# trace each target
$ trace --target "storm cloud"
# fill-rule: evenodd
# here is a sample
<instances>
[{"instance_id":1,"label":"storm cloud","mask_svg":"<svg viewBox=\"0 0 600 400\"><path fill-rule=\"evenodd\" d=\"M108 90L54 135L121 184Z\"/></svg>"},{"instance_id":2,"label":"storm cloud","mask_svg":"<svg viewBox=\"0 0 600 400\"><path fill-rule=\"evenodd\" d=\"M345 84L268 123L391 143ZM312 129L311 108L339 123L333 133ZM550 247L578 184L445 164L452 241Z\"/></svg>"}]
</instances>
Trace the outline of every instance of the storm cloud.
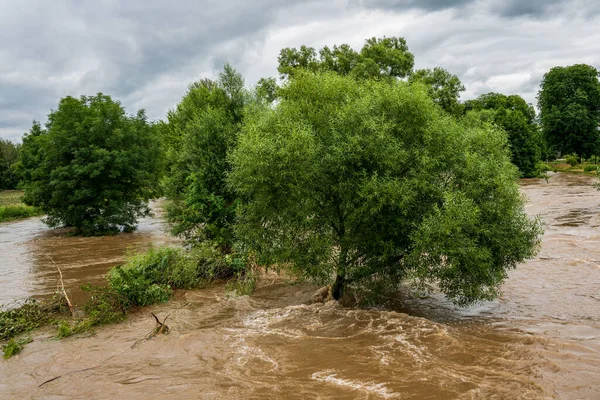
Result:
<instances>
[{"instance_id":1,"label":"storm cloud","mask_svg":"<svg viewBox=\"0 0 600 400\"><path fill-rule=\"evenodd\" d=\"M245 76L247 85L252 85L261 77L276 76L277 56L281 48L308 45L316 47L344 43L360 48L366 38L376 36L401 36L406 38L419 69L441 66L458 75L466 86L465 100L490 91L520 94L533 104L542 75L553 66L587 63L600 68L600 8L595 1L576 0L488 1L464 0L347 0L291 2L283 0L223 0L219 2L185 1L86 1L0 0L0 137L18 140L34 119L44 121L47 113L66 95L91 95L101 91L120 100L130 113L144 107L151 119L161 119L179 100L190 83L201 78L214 78L227 60Z\"/></svg>"}]
</instances>

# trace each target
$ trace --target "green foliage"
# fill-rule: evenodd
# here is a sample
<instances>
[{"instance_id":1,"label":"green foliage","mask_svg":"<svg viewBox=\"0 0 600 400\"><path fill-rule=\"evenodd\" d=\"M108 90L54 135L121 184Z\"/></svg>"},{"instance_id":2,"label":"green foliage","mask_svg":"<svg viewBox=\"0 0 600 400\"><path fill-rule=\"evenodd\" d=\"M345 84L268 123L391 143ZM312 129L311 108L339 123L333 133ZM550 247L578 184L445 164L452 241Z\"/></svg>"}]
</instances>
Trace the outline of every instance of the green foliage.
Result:
<instances>
[{"instance_id":1,"label":"green foliage","mask_svg":"<svg viewBox=\"0 0 600 400\"><path fill-rule=\"evenodd\" d=\"M279 86L278 86L275 78L261 78L258 82L255 89L257 97L262 100L270 104L274 102L277 98L277 93Z\"/></svg>"},{"instance_id":2,"label":"green foliage","mask_svg":"<svg viewBox=\"0 0 600 400\"><path fill-rule=\"evenodd\" d=\"M37 328L47 321L49 309L41 305L34 300L28 300L18 307L6 309L7 310L0 311L0 340L7 340L15 337L21 334Z\"/></svg>"},{"instance_id":3,"label":"green foliage","mask_svg":"<svg viewBox=\"0 0 600 400\"><path fill-rule=\"evenodd\" d=\"M575 165L579 164L579 157L577 154L573 153L566 156L565 157L565 161L572 167L577 166Z\"/></svg>"},{"instance_id":4,"label":"green foliage","mask_svg":"<svg viewBox=\"0 0 600 400\"><path fill-rule=\"evenodd\" d=\"M457 117L461 115L463 111L461 103L459 101L460 93L466 90L457 76L440 67L435 67L433 70L429 69L424 69L418 70L410 75L409 82L420 82L426 85L430 95L439 106L451 115Z\"/></svg>"},{"instance_id":5,"label":"green foliage","mask_svg":"<svg viewBox=\"0 0 600 400\"><path fill-rule=\"evenodd\" d=\"M507 132L511 151L511 160L519 169L521 176L528 178L538 176L536 165L540 162L543 143L539 129L535 121L535 112L532 106L518 95L505 95L497 93L487 93L476 99L465 102L465 109L467 113L465 117L466 122L469 126L473 126L473 121L479 118L482 122L495 124Z\"/></svg>"},{"instance_id":6,"label":"green foliage","mask_svg":"<svg viewBox=\"0 0 600 400\"><path fill-rule=\"evenodd\" d=\"M584 172L597 172L598 170L598 166L596 165L586 165L584 168Z\"/></svg>"},{"instance_id":7,"label":"green foliage","mask_svg":"<svg viewBox=\"0 0 600 400\"><path fill-rule=\"evenodd\" d=\"M91 235L111 233L134 229L137 217L145 215L149 212L146 202L156 194L155 188L160 166L160 152L158 139L153 136L143 111L139 111L135 116L128 116L121 105L104 94L82 98L65 97L59 103L58 108L49 114L45 130L35 121L29 133L24 136L19 169L24 181L26 203L40 208L47 216L46 223L51 226L74 227L77 234Z\"/></svg>"},{"instance_id":8,"label":"green foliage","mask_svg":"<svg viewBox=\"0 0 600 400\"><path fill-rule=\"evenodd\" d=\"M165 183L167 195L175 202L168 212L168 217L174 224L173 232L190 241L197 242L207 240L215 242L225 250L230 248L233 240L231 226L235 218L236 198L232 191L225 185L225 178L230 168L226 156L229 150L235 145L247 95L243 87L243 80L228 63L218 82L203 80L190 85L188 92L174 110L169 112L167 129L170 137L168 177Z\"/></svg>"},{"instance_id":9,"label":"green foliage","mask_svg":"<svg viewBox=\"0 0 600 400\"><path fill-rule=\"evenodd\" d=\"M273 109L264 109L247 122L231 157L233 168L228 181L242 199L236 233L248 249L256 253L260 264L289 267L303 277L326 281L335 278L333 296L338 299L346 286L363 287L383 281L395 286L410 277L419 288L433 283L457 303L463 305L497 296L499 286L516 264L535 255L540 242L541 224L527 217L519 191L516 168L511 164L505 132L489 126L466 128L438 109L423 86L399 82L362 81L330 73L315 74L298 72L280 91L280 103Z\"/></svg>"},{"instance_id":10,"label":"green foliage","mask_svg":"<svg viewBox=\"0 0 600 400\"><path fill-rule=\"evenodd\" d=\"M392 78L396 77L403 78L408 76L412 70L414 63L414 56L409 51L405 38L395 37L373 38L367 39L360 52L355 51L348 44L336 45L332 49L326 46L319 51L319 58L315 49L311 47L302 46L298 49L294 48L286 48L282 49L278 58L279 65L278 70L282 79L293 77L299 71L330 71L344 76L349 75L358 78Z\"/></svg>"},{"instance_id":11,"label":"green foliage","mask_svg":"<svg viewBox=\"0 0 600 400\"><path fill-rule=\"evenodd\" d=\"M538 94L538 98L544 135L552 151L560 154L577 153L586 158L596 153L599 148L600 133L598 129L600 122L600 84L598 79L599 73L594 67L582 64L565 67L555 67L545 74Z\"/></svg>"},{"instance_id":12,"label":"green foliage","mask_svg":"<svg viewBox=\"0 0 600 400\"><path fill-rule=\"evenodd\" d=\"M204 287L215 281L237 278L245 278L246 274L248 261L246 257L238 253L223 254L211 244L198 245L190 250L167 248L152 249L145 253L130 256L124 265L112 269L108 276L109 288L130 305L140 307L151 304L164 302L168 300L172 293L173 289L190 289Z\"/></svg>"},{"instance_id":13,"label":"green foliage","mask_svg":"<svg viewBox=\"0 0 600 400\"><path fill-rule=\"evenodd\" d=\"M0 190L9 190L18 188L19 179L16 170L16 165L19 160L21 145L11 142L11 141L0 138Z\"/></svg>"},{"instance_id":14,"label":"green foliage","mask_svg":"<svg viewBox=\"0 0 600 400\"><path fill-rule=\"evenodd\" d=\"M64 319L55 321L56 333L55 338L65 338L77 334L87 332L98 326L121 322L126 318L126 311L133 306L129 300L119 295L116 291L109 287L98 287L87 285L82 288L91 293L91 297L83 306L83 313L78 318L72 319Z\"/></svg>"},{"instance_id":15,"label":"green foliage","mask_svg":"<svg viewBox=\"0 0 600 400\"><path fill-rule=\"evenodd\" d=\"M34 340L29 337L25 338L17 339L10 339L6 344L2 346L2 348L4 359L8 359L15 355L20 353L26 344L30 343Z\"/></svg>"}]
</instances>

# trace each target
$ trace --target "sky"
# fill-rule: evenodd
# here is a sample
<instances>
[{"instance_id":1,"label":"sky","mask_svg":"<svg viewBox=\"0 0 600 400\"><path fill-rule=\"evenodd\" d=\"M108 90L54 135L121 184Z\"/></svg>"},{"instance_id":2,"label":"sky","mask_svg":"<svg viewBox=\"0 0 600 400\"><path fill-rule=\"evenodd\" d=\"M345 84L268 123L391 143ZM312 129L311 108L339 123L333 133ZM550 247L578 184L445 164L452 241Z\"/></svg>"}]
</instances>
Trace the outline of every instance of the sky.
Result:
<instances>
[{"instance_id":1,"label":"sky","mask_svg":"<svg viewBox=\"0 0 600 400\"><path fill-rule=\"evenodd\" d=\"M534 104L542 76L552 67L584 63L600 68L600 0L331 0L327 1L241 0L221 0L217 2L186 0L0 0L0 138L18 140L30 128L32 120L44 121L62 97L105 93L120 101L130 114L144 108L150 120L163 119L185 93L189 84L203 78L215 79L227 60L242 74L248 86L252 86L262 77L277 76L277 57L281 48L305 45L317 48L347 43L359 51L367 37L403 36L415 58L415 68L442 67L457 75L466 87L461 99L470 99L491 91L519 95Z\"/></svg>"}]
</instances>

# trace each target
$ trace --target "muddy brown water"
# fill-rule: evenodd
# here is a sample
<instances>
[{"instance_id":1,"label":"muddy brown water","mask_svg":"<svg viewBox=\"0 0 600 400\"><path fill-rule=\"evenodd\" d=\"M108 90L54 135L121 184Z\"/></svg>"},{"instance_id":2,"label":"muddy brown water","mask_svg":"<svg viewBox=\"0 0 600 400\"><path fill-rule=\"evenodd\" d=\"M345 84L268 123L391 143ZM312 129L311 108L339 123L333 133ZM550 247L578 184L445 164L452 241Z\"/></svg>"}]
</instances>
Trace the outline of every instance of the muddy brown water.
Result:
<instances>
[{"instance_id":1,"label":"muddy brown water","mask_svg":"<svg viewBox=\"0 0 600 400\"><path fill-rule=\"evenodd\" d=\"M348 309L333 303L304 305L316 288L310 285L289 285L281 278L267 275L256 292L250 297L227 298L223 287L177 293L174 300L133 315L126 323L100 328L92 335L52 341L48 330L35 333L35 340L20 355L0 363L0 398L33 398L289 399L600 399L600 194L593 186L595 179L584 175L554 174L548 183L543 180L522 181L522 192L529 198L528 213L542 216L546 231L540 256L512 271L500 299L465 309L455 308L440 295L418 300L405 293L379 309ZM98 278L109 265L120 259L127 245L144 246L156 242L170 242L159 219L143 223L137 237L123 236L90 243L90 239L65 238L50 232L33 220L0 225L1 279L0 286L3 302L24 295L42 295L55 289L54 267L43 252L63 266L72 291L76 282ZM187 302L191 303L169 317L170 334L143 341L155 324L147 312L152 311L163 317ZM44 381L62 376L41 386Z\"/></svg>"}]
</instances>

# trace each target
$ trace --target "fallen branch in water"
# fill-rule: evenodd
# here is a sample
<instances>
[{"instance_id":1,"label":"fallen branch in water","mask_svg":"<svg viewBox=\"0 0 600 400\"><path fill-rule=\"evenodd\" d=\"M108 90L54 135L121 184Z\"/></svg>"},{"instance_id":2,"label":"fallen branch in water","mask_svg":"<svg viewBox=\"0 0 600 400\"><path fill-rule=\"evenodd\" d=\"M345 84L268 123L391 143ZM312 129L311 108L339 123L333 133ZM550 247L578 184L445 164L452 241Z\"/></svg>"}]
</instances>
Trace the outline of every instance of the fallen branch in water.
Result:
<instances>
[{"instance_id":1,"label":"fallen branch in water","mask_svg":"<svg viewBox=\"0 0 600 400\"><path fill-rule=\"evenodd\" d=\"M56 380L64 376L65 376L81 372L83 372L101 367L107 361L115 357L118 354L114 354L106 359L100 364L95 366L77 370L66 373L52 378L45 381L39 385L37 386L39 387ZM120 352L123 353L124 351Z\"/></svg>"},{"instance_id":2,"label":"fallen branch in water","mask_svg":"<svg viewBox=\"0 0 600 400\"><path fill-rule=\"evenodd\" d=\"M57 293L59 293L65 300L68 306L71 316L74 316L75 312L74 311L74 307L68 296L64 285L63 276L61 269L59 268L57 264L51 256L45 253L41 253L45 256L52 262L59 273L59 279L60 289L58 283L57 286Z\"/></svg>"},{"instance_id":3,"label":"fallen branch in water","mask_svg":"<svg viewBox=\"0 0 600 400\"><path fill-rule=\"evenodd\" d=\"M136 347L137 345L146 341L159 334L168 334L170 328L166 324L167 319L173 314L179 310L192 304L188 302L174 310L165 317L161 323L160 319L152 312L150 313L154 318L157 324L157 326L142 339L135 342L131 347L132 348Z\"/></svg>"}]
</instances>

